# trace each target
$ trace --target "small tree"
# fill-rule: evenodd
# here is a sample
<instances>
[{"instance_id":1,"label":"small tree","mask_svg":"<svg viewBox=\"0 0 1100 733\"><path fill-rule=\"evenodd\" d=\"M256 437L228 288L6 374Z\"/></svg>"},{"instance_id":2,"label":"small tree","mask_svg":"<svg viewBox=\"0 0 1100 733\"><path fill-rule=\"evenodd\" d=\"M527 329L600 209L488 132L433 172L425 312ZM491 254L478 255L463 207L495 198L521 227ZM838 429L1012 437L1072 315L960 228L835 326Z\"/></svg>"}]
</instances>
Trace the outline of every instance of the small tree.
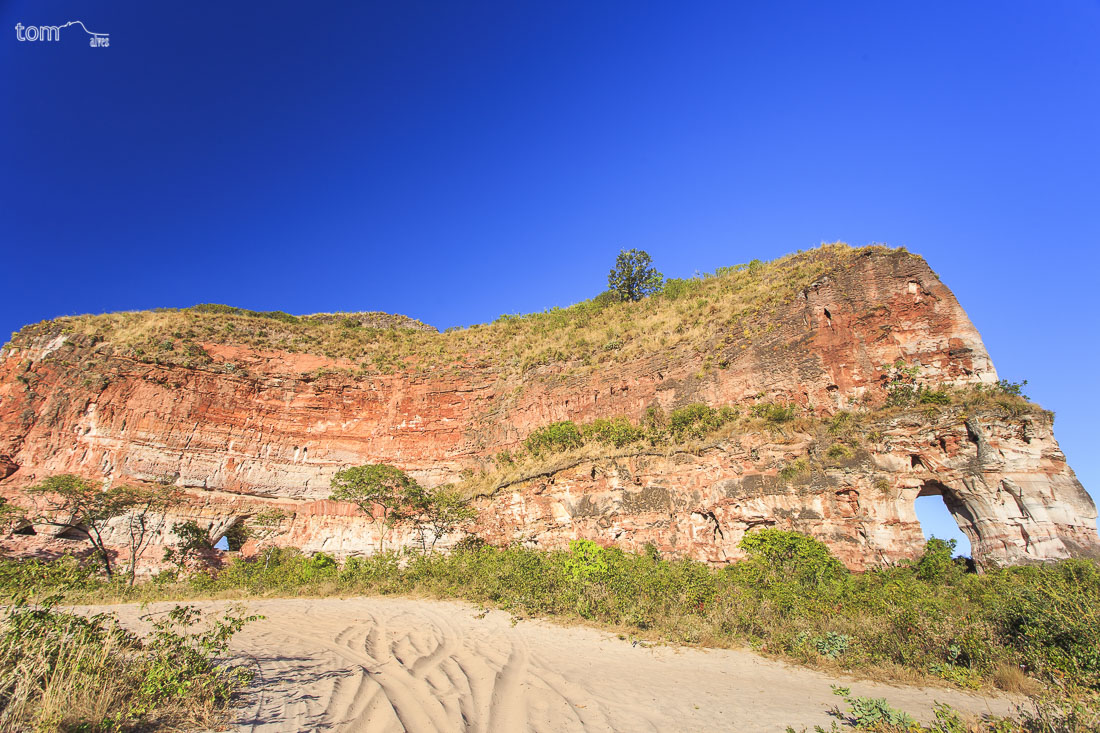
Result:
<instances>
[{"instance_id":1,"label":"small tree","mask_svg":"<svg viewBox=\"0 0 1100 733\"><path fill-rule=\"evenodd\" d=\"M193 519L180 523L174 523L171 528L172 533L177 537L177 544L173 547L167 547L164 552L164 561L174 564L180 572L185 572L190 565L213 547L208 530L201 527Z\"/></svg>"},{"instance_id":2,"label":"small tree","mask_svg":"<svg viewBox=\"0 0 1100 733\"><path fill-rule=\"evenodd\" d=\"M615 266L610 272L608 278L608 288L618 294L619 301L637 301L661 288L664 278L651 264L651 257L643 250L632 249L621 251L617 258Z\"/></svg>"},{"instance_id":3,"label":"small tree","mask_svg":"<svg viewBox=\"0 0 1100 733\"><path fill-rule=\"evenodd\" d=\"M331 484L333 491L329 499L354 503L379 527L379 550L383 550L385 536L395 525L408 517L410 508L422 490L416 482L403 471L395 467L383 464L371 464L342 470L335 475Z\"/></svg>"},{"instance_id":4,"label":"small tree","mask_svg":"<svg viewBox=\"0 0 1100 733\"><path fill-rule=\"evenodd\" d=\"M419 531L422 550L425 554L433 552L435 545L440 538L452 532L458 527L476 518L476 511L469 506L469 501L448 484L434 489L420 489L411 499L412 512ZM431 538L429 543L428 539L429 533Z\"/></svg>"},{"instance_id":5,"label":"small tree","mask_svg":"<svg viewBox=\"0 0 1100 733\"><path fill-rule=\"evenodd\" d=\"M90 543L108 578L114 576L110 555L102 534L110 521L128 512L136 504L133 490L128 487L106 489L95 483L71 474L64 474L47 478L26 491L41 500L44 505L43 514L37 519L41 523L82 534Z\"/></svg>"},{"instance_id":6,"label":"small tree","mask_svg":"<svg viewBox=\"0 0 1100 733\"><path fill-rule=\"evenodd\" d=\"M161 484L153 488L144 488L122 487L117 490L129 492L130 504L126 513L127 519L129 562L129 585L133 586L136 579L137 564L141 555L155 536L164 530L169 510L180 501L181 491L166 484Z\"/></svg>"}]
</instances>

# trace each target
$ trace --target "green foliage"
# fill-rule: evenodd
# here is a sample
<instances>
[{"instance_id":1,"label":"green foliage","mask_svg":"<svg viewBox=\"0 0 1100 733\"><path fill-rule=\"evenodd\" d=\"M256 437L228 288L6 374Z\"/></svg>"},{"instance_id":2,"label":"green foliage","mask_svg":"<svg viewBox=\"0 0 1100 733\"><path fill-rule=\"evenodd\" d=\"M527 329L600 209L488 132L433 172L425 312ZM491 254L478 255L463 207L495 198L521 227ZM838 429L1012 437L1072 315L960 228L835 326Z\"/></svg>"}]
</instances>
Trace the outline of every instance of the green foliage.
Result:
<instances>
[{"instance_id":1,"label":"green foliage","mask_svg":"<svg viewBox=\"0 0 1100 733\"><path fill-rule=\"evenodd\" d=\"M957 665L948 663L938 663L931 665L930 670L933 674L942 679L963 688L970 689L977 689L981 684L981 678L975 671L967 667Z\"/></svg>"},{"instance_id":2,"label":"green foliage","mask_svg":"<svg viewBox=\"0 0 1100 733\"><path fill-rule=\"evenodd\" d=\"M917 389L916 398L916 403L921 404L946 405L951 404L951 397L945 390L935 390L925 387Z\"/></svg>"},{"instance_id":3,"label":"green foliage","mask_svg":"<svg viewBox=\"0 0 1100 733\"><path fill-rule=\"evenodd\" d=\"M288 323L299 323L299 317L280 311L256 311L220 304L199 304L188 309L197 312L244 316L254 318L263 318Z\"/></svg>"},{"instance_id":4,"label":"green foliage","mask_svg":"<svg viewBox=\"0 0 1100 733\"><path fill-rule=\"evenodd\" d=\"M87 617L57 610L58 596L47 597L34 606L20 595L8 607L0 633L0 699L3 703L4 730L117 730L186 724L188 728L207 728L212 721L211 712L224 716L233 695L252 678L250 670L217 661L227 653L229 641L245 624L260 617L231 612L203 629L193 630L201 615L195 607L177 606L154 623L152 632L143 639L123 629L113 615L103 614Z\"/></svg>"},{"instance_id":5,"label":"green foliage","mask_svg":"<svg viewBox=\"0 0 1100 733\"><path fill-rule=\"evenodd\" d=\"M733 408L726 406L716 409L702 403L693 403L674 410L669 414L667 422L667 429L673 440L697 439L702 438L720 428L737 417L737 413Z\"/></svg>"},{"instance_id":6,"label":"green foliage","mask_svg":"<svg viewBox=\"0 0 1100 733\"><path fill-rule=\"evenodd\" d=\"M1093 561L1074 559L1047 566L1009 568L995 575L998 598L993 617L1009 642L1019 650L1028 668L1049 676L1062 677L1077 681L1093 689L1100 689L1100 565Z\"/></svg>"},{"instance_id":7,"label":"green foliage","mask_svg":"<svg viewBox=\"0 0 1100 733\"><path fill-rule=\"evenodd\" d=\"M996 388L1005 395L1012 397L1018 397L1026 400L1030 399L1022 391L1023 387L1028 384L1027 379L1020 382L1014 382L1001 378L996 383Z\"/></svg>"},{"instance_id":8,"label":"green foliage","mask_svg":"<svg viewBox=\"0 0 1100 733\"><path fill-rule=\"evenodd\" d=\"M338 471L332 480L330 500L353 503L379 526L379 549L383 548L386 533L398 523L408 517L411 510L409 505L417 499L420 489L417 483L402 470L386 464L369 464Z\"/></svg>"},{"instance_id":9,"label":"green foliage","mask_svg":"<svg viewBox=\"0 0 1100 733\"><path fill-rule=\"evenodd\" d=\"M57 590L79 591L93 587L97 584L92 567L82 564L70 554L51 561L37 559L13 560L0 560L0 593L13 595L47 593Z\"/></svg>"},{"instance_id":10,"label":"green foliage","mask_svg":"<svg viewBox=\"0 0 1100 733\"><path fill-rule=\"evenodd\" d=\"M621 300L617 292L613 290L607 290L598 295L590 301L595 308L600 310Z\"/></svg>"},{"instance_id":11,"label":"green foliage","mask_svg":"<svg viewBox=\"0 0 1100 733\"><path fill-rule=\"evenodd\" d=\"M963 688L993 682L1001 669L1024 669L1032 676L1080 695L1085 706L1100 690L1100 564L1091 560L1070 560L1036 566L988 569L978 576L951 559L950 543L930 542L920 562L850 574L817 539L767 527L748 532L741 541L747 558L719 570L691 560L664 560L655 546L635 555L588 541L575 541L567 551L540 551L517 546L497 548L469 536L447 553L384 553L337 563L327 555L306 556L292 548L272 548L269 559L235 557L222 570L195 574L174 584L143 583L133 589L97 580L70 560L63 563L26 563L0 559L0 588L45 594L64 588L72 601L106 597L130 601L188 594L327 595L398 593L462 599L503 608L517 615L534 614L586 619L678 642L723 645L747 645L815 665L836 660L848 668L886 671L904 668L921 675L935 675Z\"/></svg>"},{"instance_id":12,"label":"green foliage","mask_svg":"<svg viewBox=\"0 0 1100 733\"><path fill-rule=\"evenodd\" d=\"M0 497L0 538L7 537L18 527L27 523L27 510L20 507L9 502L8 498Z\"/></svg>"},{"instance_id":13,"label":"green foliage","mask_svg":"<svg viewBox=\"0 0 1100 733\"><path fill-rule=\"evenodd\" d=\"M150 491L126 486L107 489L93 482L71 474L49 476L26 491L45 505L44 513L35 520L82 534L92 546L94 554L109 578L114 572L111 556L102 534L110 521L126 514L131 513L131 540L135 531L147 529L143 526L133 526L133 514L141 510L146 515L157 510L158 497ZM135 556L131 552L131 579ZM162 518L164 507L159 507ZM140 521L144 526L144 516ZM145 540L145 534L140 539Z\"/></svg>"},{"instance_id":14,"label":"green foliage","mask_svg":"<svg viewBox=\"0 0 1100 733\"><path fill-rule=\"evenodd\" d=\"M808 473L810 469L809 465L805 459L800 458L793 461L779 470L777 474L779 478L785 481L791 481L800 476Z\"/></svg>"},{"instance_id":15,"label":"green foliage","mask_svg":"<svg viewBox=\"0 0 1100 733\"><path fill-rule=\"evenodd\" d=\"M949 405L952 401L951 396L944 390L935 390L923 385L899 384L888 388L886 404L891 407L908 407L916 404L935 405Z\"/></svg>"},{"instance_id":16,"label":"green foliage","mask_svg":"<svg viewBox=\"0 0 1100 733\"><path fill-rule=\"evenodd\" d=\"M793 420L797 413L795 405L781 405L769 402L760 402L752 406L751 411L752 415L774 424L779 424Z\"/></svg>"},{"instance_id":17,"label":"green foliage","mask_svg":"<svg viewBox=\"0 0 1100 733\"><path fill-rule=\"evenodd\" d=\"M582 584L606 574L608 570L606 551L603 547L590 540L571 540L570 545L570 551L564 562L565 571L575 583Z\"/></svg>"},{"instance_id":18,"label":"green foliage","mask_svg":"<svg viewBox=\"0 0 1100 733\"><path fill-rule=\"evenodd\" d=\"M916 570L919 578L932 581L944 579L954 566L953 557L957 542L953 539L947 541L933 537L926 544L922 556L917 563Z\"/></svg>"},{"instance_id":19,"label":"green foliage","mask_svg":"<svg viewBox=\"0 0 1100 733\"><path fill-rule=\"evenodd\" d=\"M614 419L598 419L581 427L581 433L585 441L597 443L618 448L644 440L647 433L622 416Z\"/></svg>"},{"instance_id":20,"label":"green foliage","mask_svg":"<svg viewBox=\"0 0 1100 733\"><path fill-rule=\"evenodd\" d=\"M535 430L529 434L524 444L525 449L531 454L537 456L551 453L564 452L581 446L584 442L584 438L579 427L573 421L559 421Z\"/></svg>"},{"instance_id":21,"label":"green foliage","mask_svg":"<svg viewBox=\"0 0 1100 733\"><path fill-rule=\"evenodd\" d=\"M438 540L454 531L459 527L476 519L477 513L470 505L469 500L456 491L452 485L445 485L431 489L418 487L406 496L410 506L410 516L418 528L423 553L433 551Z\"/></svg>"},{"instance_id":22,"label":"green foliage","mask_svg":"<svg viewBox=\"0 0 1100 733\"><path fill-rule=\"evenodd\" d=\"M379 526L379 551L383 550L386 533L400 523L411 523L418 529L423 553L432 551L439 539L476 518L476 514L469 504L469 499L449 485L428 489L422 486L398 468L383 464L371 464L339 471L332 480L331 500L353 502Z\"/></svg>"},{"instance_id":23,"label":"green foliage","mask_svg":"<svg viewBox=\"0 0 1100 733\"><path fill-rule=\"evenodd\" d=\"M641 426L635 425L625 418L599 419L579 426L572 421L556 422L530 432L524 443L524 449L529 456L544 457L577 449L587 444L594 444L614 448L621 448L645 441L658 445L704 438L737 419L737 410L728 406L714 408L701 403L694 403L673 410L667 417L657 406L649 408ZM510 452L494 459L498 466L511 466L519 456Z\"/></svg>"},{"instance_id":24,"label":"green foliage","mask_svg":"<svg viewBox=\"0 0 1100 733\"><path fill-rule=\"evenodd\" d=\"M828 581L841 578L849 572L831 553L826 545L818 540L800 533L769 528L764 528L746 534L739 545L750 557L746 564L763 573L766 577L796 582L803 585L817 586Z\"/></svg>"},{"instance_id":25,"label":"green foliage","mask_svg":"<svg viewBox=\"0 0 1100 733\"><path fill-rule=\"evenodd\" d=\"M661 296L670 300L677 300L688 297L702 290L703 281L699 279L684 279L670 278L665 281L661 292Z\"/></svg>"},{"instance_id":26,"label":"green foliage","mask_svg":"<svg viewBox=\"0 0 1100 733\"><path fill-rule=\"evenodd\" d=\"M857 729L866 730L907 730L916 726L916 721L906 713L892 708L884 698L869 698L852 696L849 689L833 686L834 693L842 697L849 706L846 717L848 722Z\"/></svg>"},{"instance_id":27,"label":"green foliage","mask_svg":"<svg viewBox=\"0 0 1100 733\"><path fill-rule=\"evenodd\" d=\"M848 649L851 644L851 637L847 635L829 631L824 636L816 638L815 643L816 651L822 656L830 659L834 659L840 656Z\"/></svg>"},{"instance_id":28,"label":"green foliage","mask_svg":"<svg viewBox=\"0 0 1100 733\"><path fill-rule=\"evenodd\" d=\"M180 572L186 571L208 551L213 549L208 530L199 526L193 519L180 523L174 523L170 529L177 539L176 545L165 548L163 557L164 561L175 565Z\"/></svg>"},{"instance_id":29,"label":"green foliage","mask_svg":"<svg viewBox=\"0 0 1100 733\"><path fill-rule=\"evenodd\" d=\"M633 249L621 251L616 260L615 266L608 275L608 289L618 294L620 301L638 301L661 288L663 277L651 264L651 258L645 251Z\"/></svg>"}]
</instances>

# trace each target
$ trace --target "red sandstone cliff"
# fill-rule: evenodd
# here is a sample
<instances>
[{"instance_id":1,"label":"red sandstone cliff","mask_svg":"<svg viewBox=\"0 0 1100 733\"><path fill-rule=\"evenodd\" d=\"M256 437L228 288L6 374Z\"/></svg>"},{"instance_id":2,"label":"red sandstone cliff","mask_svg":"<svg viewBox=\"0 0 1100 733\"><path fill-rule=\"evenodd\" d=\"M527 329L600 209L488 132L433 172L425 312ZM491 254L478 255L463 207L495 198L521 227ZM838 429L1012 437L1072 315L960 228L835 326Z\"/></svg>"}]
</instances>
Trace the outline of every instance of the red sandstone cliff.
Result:
<instances>
[{"instance_id":1,"label":"red sandstone cliff","mask_svg":"<svg viewBox=\"0 0 1100 733\"><path fill-rule=\"evenodd\" d=\"M155 333L160 314L140 314L107 329L94 319L60 319L23 330L0 357L0 487L10 495L50 474L73 472L117 483L167 478L192 492L191 514L221 527L267 503L283 504L296 515L285 543L344 554L373 548L372 527L348 507L325 501L333 472L350 465L381 461L402 467L429 485L450 482L489 466L489 458L549 422L620 416L639 419L650 405L670 409L692 402L745 406L763 399L798 405L804 415L827 416L841 409L866 412L857 451L839 461L821 459L822 434L812 421L778 431L744 432L683 452L639 451L598 456L503 487L479 502L478 533L496 541L521 541L554 548L580 536L637 548L650 541L664 551L721 563L738 557L737 543L746 530L762 525L797 529L822 538L853 568L914 556L923 542L912 504L918 494L940 493L973 543L975 558L1005 563L1054 558L1098 550L1094 506L1058 449L1049 417L1035 409L1016 414L990 407L876 412L885 397L883 366L903 360L929 385L989 385L997 377L979 336L952 294L920 258L901 251L833 247L711 279L698 301L617 305L616 319L637 318L637 327L621 326L606 344L591 343L592 318L565 312L553 325L556 342L576 345L571 352L556 347L520 365L508 360L517 340L541 334L539 321L526 332L507 322L456 333L371 334L371 368L329 348L294 345L294 353L231 328L206 337L215 314L180 314L155 359L132 339L132 332ZM792 476L782 468L806 458L808 469ZM751 283L757 304L746 309L743 294ZM324 333L343 339L338 325L326 324ZM184 333L199 333L183 355ZM437 354L455 355L449 364L430 360Z\"/></svg>"}]
</instances>

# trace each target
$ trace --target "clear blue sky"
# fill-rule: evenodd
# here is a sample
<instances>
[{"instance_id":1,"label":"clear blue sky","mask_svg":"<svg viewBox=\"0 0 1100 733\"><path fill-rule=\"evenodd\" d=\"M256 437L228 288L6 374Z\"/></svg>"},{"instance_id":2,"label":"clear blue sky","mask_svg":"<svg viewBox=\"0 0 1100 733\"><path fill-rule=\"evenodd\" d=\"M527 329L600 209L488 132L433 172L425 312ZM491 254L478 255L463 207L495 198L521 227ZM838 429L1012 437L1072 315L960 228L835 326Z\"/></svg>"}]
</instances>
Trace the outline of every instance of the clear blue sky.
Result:
<instances>
[{"instance_id":1,"label":"clear blue sky","mask_svg":"<svg viewBox=\"0 0 1100 733\"><path fill-rule=\"evenodd\" d=\"M443 328L577 301L601 291L614 254L622 247L644 247L667 275L680 276L836 240L901 245L924 254L978 325L1002 377L1030 380L1028 394L1057 413L1057 437L1087 488L1100 488L1096 275L1100 258L1100 10L1099 2L781 3L332 3L88 2L9 0L0 4L0 142L1 330L57 315L215 302L298 313L374 309L408 314ZM83 30L66 27L59 42L18 42L15 25L60 25L72 19L111 37L109 48L90 48Z\"/></svg>"}]
</instances>

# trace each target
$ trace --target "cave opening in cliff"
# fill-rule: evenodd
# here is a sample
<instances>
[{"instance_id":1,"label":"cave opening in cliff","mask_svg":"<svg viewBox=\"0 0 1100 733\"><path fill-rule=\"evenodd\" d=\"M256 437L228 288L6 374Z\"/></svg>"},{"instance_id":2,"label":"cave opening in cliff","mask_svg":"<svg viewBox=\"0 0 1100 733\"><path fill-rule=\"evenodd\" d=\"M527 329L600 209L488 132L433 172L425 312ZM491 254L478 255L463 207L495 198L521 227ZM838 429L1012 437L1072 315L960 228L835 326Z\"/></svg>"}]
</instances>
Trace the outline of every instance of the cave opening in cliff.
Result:
<instances>
[{"instance_id":1,"label":"cave opening in cliff","mask_svg":"<svg viewBox=\"0 0 1100 733\"><path fill-rule=\"evenodd\" d=\"M218 550L235 552L239 551L247 539L247 532L242 517L231 517L222 527L219 531L215 531L210 538L214 548Z\"/></svg>"},{"instance_id":2,"label":"cave opening in cliff","mask_svg":"<svg viewBox=\"0 0 1100 733\"><path fill-rule=\"evenodd\" d=\"M88 539L88 533L86 529L82 527L68 527L55 536L59 539L84 541Z\"/></svg>"},{"instance_id":3,"label":"cave opening in cliff","mask_svg":"<svg viewBox=\"0 0 1100 733\"><path fill-rule=\"evenodd\" d=\"M970 535L974 527L974 517L963 501L949 488L937 481L926 481L914 502L914 508L921 528L926 540L934 537L945 540L956 540L955 554L972 558L972 546Z\"/></svg>"}]
</instances>

